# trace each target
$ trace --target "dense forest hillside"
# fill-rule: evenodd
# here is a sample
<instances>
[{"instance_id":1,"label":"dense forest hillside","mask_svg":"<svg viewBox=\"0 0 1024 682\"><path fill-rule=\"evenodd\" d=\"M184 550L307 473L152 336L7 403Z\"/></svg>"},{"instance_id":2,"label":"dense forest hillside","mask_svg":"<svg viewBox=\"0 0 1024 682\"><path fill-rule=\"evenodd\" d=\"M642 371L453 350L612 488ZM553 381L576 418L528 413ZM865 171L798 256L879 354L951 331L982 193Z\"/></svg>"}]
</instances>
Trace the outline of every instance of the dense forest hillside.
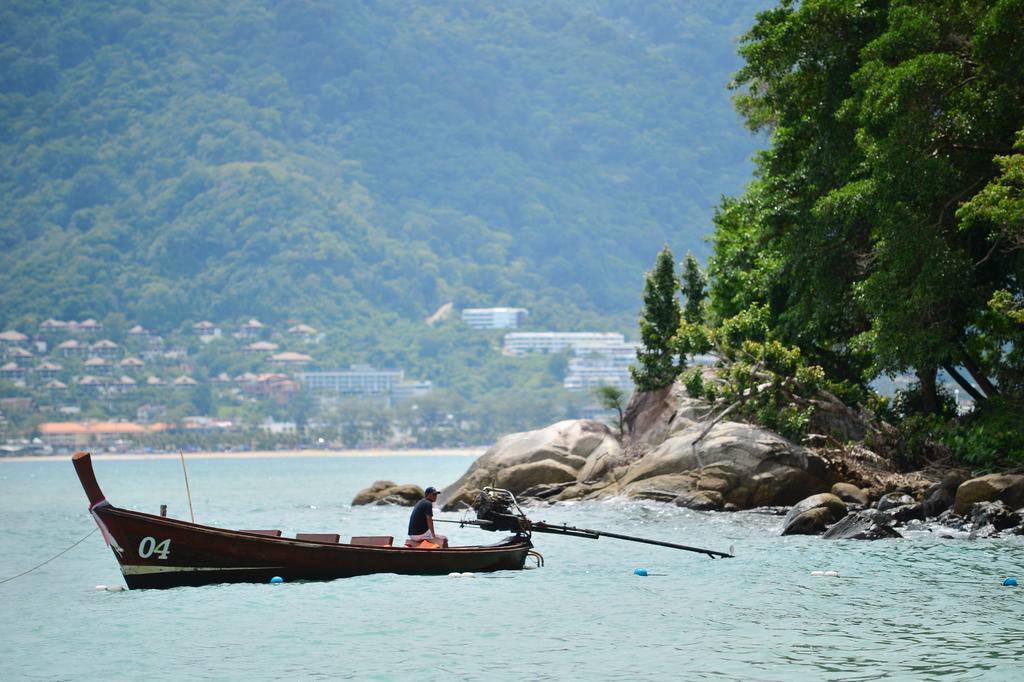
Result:
<instances>
[{"instance_id":1,"label":"dense forest hillside","mask_svg":"<svg viewBox=\"0 0 1024 682\"><path fill-rule=\"evenodd\" d=\"M0 321L7 328L42 320L117 316L163 330L201 319L282 321L298 319L363 340L416 324L442 304L525 306L537 328L632 327L643 272L663 242L701 253L717 197L743 188L755 140L739 126L724 85L738 65L734 43L766 1L718 3L551 0L513 3L297 2L5 2L0 17Z\"/></svg>"}]
</instances>

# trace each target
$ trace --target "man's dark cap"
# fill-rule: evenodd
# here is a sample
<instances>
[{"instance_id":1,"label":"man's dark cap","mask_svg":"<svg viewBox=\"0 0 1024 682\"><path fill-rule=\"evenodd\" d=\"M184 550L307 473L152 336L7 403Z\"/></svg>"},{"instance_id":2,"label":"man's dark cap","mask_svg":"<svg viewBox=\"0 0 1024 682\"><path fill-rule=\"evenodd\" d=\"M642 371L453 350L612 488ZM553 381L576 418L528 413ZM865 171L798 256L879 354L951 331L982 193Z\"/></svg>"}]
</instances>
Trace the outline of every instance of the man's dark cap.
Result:
<instances>
[{"instance_id":1,"label":"man's dark cap","mask_svg":"<svg viewBox=\"0 0 1024 682\"><path fill-rule=\"evenodd\" d=\"M428 496L432 494L439 494L439 491L435 488L431 486L429 486L425 489L424 494L424 496Z\"/></svg>"}]
</instances>

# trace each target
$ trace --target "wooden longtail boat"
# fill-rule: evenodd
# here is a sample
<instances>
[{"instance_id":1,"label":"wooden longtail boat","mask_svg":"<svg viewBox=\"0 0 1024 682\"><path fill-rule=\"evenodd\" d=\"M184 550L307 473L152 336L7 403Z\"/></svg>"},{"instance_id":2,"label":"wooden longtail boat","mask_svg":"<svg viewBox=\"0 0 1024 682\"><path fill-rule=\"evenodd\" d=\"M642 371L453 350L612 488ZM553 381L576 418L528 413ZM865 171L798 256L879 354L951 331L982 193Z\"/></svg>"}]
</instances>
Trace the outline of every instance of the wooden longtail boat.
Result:
<instances>
[{"instance_id":1,"label":"wooden longtail boat","mask_svg":"<svg viewBox=\"0 0 1024 682\"><path fill-rule=\"evenodd\" d=\"M528 536L518 534L493 545L426 549L396 546L378 546L338 543L335 535L326 540L290 538L268 535L268 531L227 530L119 508L107 501L96 480L89 453L79 452L71 458L90 505L89 510L116 558L129 588L163 588L238 582L267 582L277 575L286 581L305 580L330 580L377 573L421 575L444 575L455 572L487 572L522 569L532 546Z\"/></svg>"}]
</instances>

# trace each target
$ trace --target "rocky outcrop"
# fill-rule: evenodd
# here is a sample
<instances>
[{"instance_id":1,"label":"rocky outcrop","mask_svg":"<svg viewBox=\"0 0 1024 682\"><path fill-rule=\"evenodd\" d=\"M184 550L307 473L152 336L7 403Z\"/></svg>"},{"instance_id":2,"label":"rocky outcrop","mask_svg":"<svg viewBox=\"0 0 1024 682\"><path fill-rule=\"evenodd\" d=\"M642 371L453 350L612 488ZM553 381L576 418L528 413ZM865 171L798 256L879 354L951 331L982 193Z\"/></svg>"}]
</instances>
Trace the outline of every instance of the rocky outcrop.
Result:
<instances>
[{"instance_id":1,"label":"rocky outcrop","mask_svg":"<svg viewBox=\"0 0 1024 682\"><path fill-rule=\"evenodd\" d=\"M797 503L784 518L783 523L782 535L807 534L819 534L847 515L847 509L845 503L838 497L830 493L824 493L811 496Z\"/></svg>"},{"instance_id":2,"label":"rocky outcrop","mask_svg":"<svg viewBox=\"0 0 1024 682\"><path fill-rule=\"evenodd\" d=\"M615 433L599 422L585 420L561 422L540 430L506 436L474 463L461 479L442 492L442 509L455 509L473 502L478 489L487 486L507 488L517 495L556 501L622 496L632 499L660 500L699 510L732 509L789 505L814 494L826 492L843 477L832 461L771 431L748 424L728 421L709 423L712 405L689 397L680 383L661 390L636 394L625 412L626 446L621 445Z\"/></svg>"},{"instance_id":3,"label":"rocky outcrop","mask_svg":"<svg viewBox=\"0 0 1024 682\"><path fill-rule=\"evenodd\" d=\"M968 480L961 484L957 489L953 509L955 513L962 516L967 513L975 503L982 502L1002 501L1014 509L1024 506L1024 475L1006 474L991 474Z\"/></svg>"},{"instance_id":4,"label":"rocky outcrop","mask_svg":"<svg viewBox=\"0 0 1024 682\"><path fill-rule=\"evenodd\" d=\"M401 506L414 506L424 495L423 489L416 485L410 484L399 485L391 481L375 481L370 487L360 490L352 500L352 506L375 504L387 504Z\"/></svg>"},{"instance_id":5,"label":"rocky outcrop","mask_svg":"<svg viewBox=\"0 0 1024 682\"><path fill-rule=\"evenodd\" d=\"M707 402L689 397L681 384L675 383L668 387L655 391L634 394L624 414L624 421L629 437L629 448L632 453L642 453L660 444L674 434L691 427L707 418L711 411L711 407Z\"/></svg>"},{"instance_id":6,"label":"rocky outcrop","mask_svg":"<svg viewBox=\"0 0 1024 682\"><path fill-rule=\"evenodd\" d=\"M812 494L829 490L836 476L824 459L772 432L751 425L734 422L721 422L709 429L696 423L666 432L667 438L631 464L601 493L638 498L649 498L653 489L661 494L674 493L673 497L698 493L711 502L720 501L719 507L729 504L737 508L745 508L791 504Z\"/></svg>"},{"instance_id":7,"label":"rocky outcrop","mask_svg":"<svg viewBox=\"0 0 1024 682\"><path fill-rule=\"evenodd\" d=\"M813 448L798 445L773 432L745 423L718 420L712 405L689 397L679 383L661 390L635 394L624 414L625 443L603 423L587 420L567 420L539 430L506 436L474 463L460 479L442 492L442 509L451 510L472 504L479 489L488 486L509 489L521 499L560 501L614 497L660 501L695 510L789 509L782 534L824 533L829 538L874 539L901 536L895 527L921 527L921 519L937 520L940 531L976 536L1024 531L1020 523L1024 505L1024 476L1001 474L964 481L963 473L950 472L937 484L934 472L895 473L887 459L862 445L828 445L855 439L885 439L887 426L872 424L865 414L851 410L829 394L822 397L808 442L821 444ZM705 370L705 382L714 381L713 370ZM1000 502L1002 506L978 506L987 502Z\"/></svg>"},{"instance_id":8,"label":"rocky outcrop","mask_svg":"<svg viewBox=\"0 0 1024 682\"><path fill-rule=\"evenodd\" d=\"M506 436L477 460L461 478L442 492L440 502L443 510L457 509L471 504L480 489L487 486L508 489L514 494L520 495L539 486L578 485L582 488L598 486L622 460L622 448L612 431L604 423L588 420L567 420L539 430Z\"/></svg>"},{"instance_id":9,"label":"rocky outcrop","mask_svg":"<svg viewBox=\"0 0 1024 682\"><path fill-rule=\"evenodd\" d=\"M984 476L961 483L963 476L961 472L950 472L941 481L924 490L916 489L916 497L903 491L890 492L880 497L874 508L857 511L827 529L823 537L828 538L874 539L900 536L895 529L902 526L933 532L939 537L950 538L958 537L974 539L1010 535L1024 535L1024 508L1013 509L1019 494L1017 487L1019 476L1005 474ZM787 518L799 516L800 509L795 507ZM813 528L815 519L804 519L804 524ZM974 501L980 498L999 498L1010 500L1010 505L1001 499ZM960 506L951 508L955 498Z\"/></svg>"}]
</instances>

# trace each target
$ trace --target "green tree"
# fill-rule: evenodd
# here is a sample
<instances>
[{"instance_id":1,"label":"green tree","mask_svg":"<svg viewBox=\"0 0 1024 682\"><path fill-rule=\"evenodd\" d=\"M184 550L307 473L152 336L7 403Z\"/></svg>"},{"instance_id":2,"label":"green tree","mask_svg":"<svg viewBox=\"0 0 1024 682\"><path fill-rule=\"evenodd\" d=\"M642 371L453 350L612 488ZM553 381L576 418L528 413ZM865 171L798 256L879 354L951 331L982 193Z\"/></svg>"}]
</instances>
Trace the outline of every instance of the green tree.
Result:
<instances>
[{"instance_id":1,"label":"green tree","mask_svg":"<svg viewBox=\"0 0 1024 682\"><path fill-rule=\"evenodd\" d=\"M682 272L680 282L683 297L685 304L682 312L684 320L692 324L704 323L704 303L707 296L706 287L707 280L692 252L688 251L683 261Z\"/></svg>"},{"instance_id":2,"label":"green tree","mask_svg":"<svg viewBox=\"0 0 1024 682\"><path fill-rule=\"evenodd\" d=\"M1020 199L1022 186L1017 135L1024 125L1024 52L1019 37L1024 29L1023 0L850 2L846 0L785 1L761 14L739 45L745 63L735 77L736 105L752 130L770 133L770 147L756 157L755 178L742 198L724 198L715 217L714 254L708 262L711 281L710 321L716 346L741 350L729 372L736 378L735 364L779 364L785 378L791 366L814 384L824 383L850 401L866 399L868 382L880 374L914 373L918 378L899 414L909 443L941 438L970 463L997 461L994 452L1020 451L1024 433L1009 415L1020 412L1024 398L1018 313L1024 300ZM946 411L940 369L974 397L978 408L967 418ZM763 328L736 347L746 326L733 324L752 312ZM765 402L764 419L779 407Z\"/></svg>"},{"instance_id":3,"label":"green tree","mask_svg":"<svg viewBox=\"0 0 1024 682\"><path fill-rule=\"evenodd\" d=\"M671 251L667 245L658 254L654 268L646 274L643 298L644 305L639 322L641 346L637 351L638 365L631 366L630 371L638 391L653 391L671 385L681 370L677 362L673 340L678 331L682 317L678 295L679 284L675 276L675 265Z\"/></svg>"},{"instance_id":4,"label":"green tree","mask_svg":"<svg viewBox=\"0 0 1024 682\"><path fill-rule=\"evenodd\" d=\"M1024 118L1023 67L1005 57L1020 52L1016 39L1024 19L1020 0L1003 0L969 4L913 0L873 3L817 0L798 4L787 1L761 15L740 44L746 64L736 76L737 106L752 128L771 132L771 148L758 157L758 179L741 202L724 202L718 216L713 271L724 287L713 294L713 308L737 310L750 303L768 304L773 333L836 376L863 384L875 374L913 370L919 378L924 410L939 411L936 370L944 368L967 389L970 385L960 368L974 379L980 399L1000 392L992 378L1000 373L984 323L994 291L1020 292L1020 259L998 246L997 230L963 230L954 207L977 193L996 173L993 154L1008 152ZM745 238L765 256L744 255L738 237ZM745 281L760 284L745 294L738 285Z\"/></svg>"},{"instance_id":5,"label":"green tree","mask_svg":"<svg viewBox=\"0 0 1024 682\"><path fill-rule=\"evenodd\" d=\"M683 262L681 278L681 288L685 303L679 328L673 342L673 347L679 355L681 364L685 365L687 357L708 352L711 348L711 341L705 322L705 302L707 297L706 286L707 280L693 254L688 252Z\"/></svg>"},{"instance_id":6,"label":"green tree","mask_svg":"<svg viewBox=\"0 0 1024 682\"><path fill-rule=\"evenodd\" d=\"M985 235L992 246L989 253L994 254L998 250L1004 263L1021 271L1024 258L1024 129L1017 133L1016 146L1017 153L994 157L1001 173L969 201L963 204L957 211L963 232ZM984 330L987 343L981 349L985 365L996 367L996 382L1003 392L1013 396L1024 396L1024 298L1019 287L1010 286L1010 282L1004 281L992 294L977 322L978 328Z\"/></svg>"},{"instance_id":7,"label":"green tree","mask_svg":"<svg viewBox=\"0 0 1024 682\"><path fill-rule=\"evenodd\" d=\"M742 198L724 200L715 216L715 253L708 266L712 276L711 306L719 322L756 305L768 305L769 323L783 342L801 346L805 355L836 376L860 382L869 361L856 353L847 340L869 328L853 289L862 274L863 250L871 224L864 216L865 199L852 190L826 204L830 192L840 187L860 162L853 123L839 115L853 91L851 79L859 65L859 53L884 25L885 10L876 3L860 6L841 0L818 0L804 3L782 2L778 7L759 14L755 25L741 40L740 53L746 62L731 85L738 90L735 104L752 130L771 133L771 146L757 157L756 179Z\"/></svg>"},{"instance_id":8,"label":"green tree","mask_svg":"<svg viewBox=\"0 0 1024 682\"><path fill-rule=\"evenodd\" d=\"M1024 123L1024 98L993 61L1006 58L986 51L987 22L1013 2L998 2L967 5L950 1L893 3L885 30L864 48L862 65L852 80L856 97L848 111L858 127L858 144L863 152L872 211L872 266L859 290L871 317L870 335L878 368L893 372L913 367L921 382L925 411L939 411L940 405L935 385L935 369L944 367L966 387L970 385L955 368L962 365L987 397L998 392L977 349L986 343L976 321L1000 278L1000 256L986 264L981 261L993 245L990 238L967 237L960 228L955 211L947 208L973 195L994 175L993 152L1010 149L1015 131ZM1001 17L1024 28L1022 13ZM966 49L955 45L961 35L969 37Z\"/></svg>"}]
</instances>

